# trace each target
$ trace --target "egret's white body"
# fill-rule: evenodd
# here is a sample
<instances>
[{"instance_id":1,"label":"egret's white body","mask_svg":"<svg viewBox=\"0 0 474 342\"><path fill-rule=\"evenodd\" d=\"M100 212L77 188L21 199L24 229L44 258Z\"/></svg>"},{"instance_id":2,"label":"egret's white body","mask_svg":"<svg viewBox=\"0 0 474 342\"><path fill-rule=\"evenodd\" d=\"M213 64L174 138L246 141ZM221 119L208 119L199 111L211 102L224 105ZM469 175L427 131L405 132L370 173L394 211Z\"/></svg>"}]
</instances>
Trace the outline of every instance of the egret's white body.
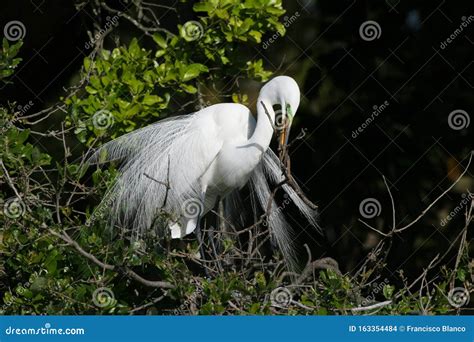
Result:
<instances>
[{"instance_id":1,"label":"egret's white body","mask_svg":"<svg viewBox=\"0 0 474 342\"><path fill-rule=\"evenodd\" d=\"M267 83L261 90L257 105L258 117L256 121L248 108L242 104L228 103L212 105L193 114L167 119L125 135L102 146L91 159L97 161L103 150L107 151L107 160L124 159L119 179L106 195L112 203L112 221L130 225L138 233L150 228L155 217L162 211L170 214L169 227L173 238L180 238L193 232L199 226L199 218L214 207L218 198L224 199L250 182L252 189L264 210L271 196L266 176L273 182L279 182L283 179L279 160L269 147L274 131L275 113L272 106L279 104L285 116L287 107L295 113L299 105L300 93L296 83L291 77L279 76ZM289 263L293 258L291 230L277 206L274 202L268 220L275 240ZM284 189L314 227L316 226L315 211L308 207L291 187L284 185Z\"/></svg>"}]
</instances>

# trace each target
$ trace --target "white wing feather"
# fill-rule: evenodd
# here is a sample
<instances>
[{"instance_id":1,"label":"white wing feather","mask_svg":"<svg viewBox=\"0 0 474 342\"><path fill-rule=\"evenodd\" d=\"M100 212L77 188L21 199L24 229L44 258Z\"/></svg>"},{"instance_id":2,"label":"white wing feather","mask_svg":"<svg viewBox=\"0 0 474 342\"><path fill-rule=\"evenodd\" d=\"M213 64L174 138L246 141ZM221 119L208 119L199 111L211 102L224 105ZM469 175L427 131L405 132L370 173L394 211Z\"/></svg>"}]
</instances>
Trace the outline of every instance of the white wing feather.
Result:
<instances>
[{"instance_id":1,"label":"white wing feather","mask_svg":"<svg viewBox=\"0 0 474 342\"><path fill-rule=\"evenodd\" d=\"M261 163L253 173L250 179L251 180L252 190L260 203L262 210L267 211L269 200L271 200L271 209L267 218L272 238L282 253L284 258L290 269L296 269L297 265L296 251L294 245L294 241L293 232L277 204L271 197L271 192L268 184Z\"/></svg>"},{"instance_id":2,"label":"white wing feather","mask_svg":"<svg viewBox=\"0 0 474 342\"><path fill-rule=\"evenodd\" d=\"M98 149L90 159L91 162L98 162L106 152L105 161L123 159L124 162L120 168L120 175L115 184L111 187L106 196L111 207L111 224L130 225L134 233L140 234L150 227L160 211L170 214L174 214L173 221L180 219L179 214L183 212L183 203L189 199L201 199L201 189L199 179L218 153L222 145L219 140L214 122L201 112L190 115L182 116L162 121L125 135L107 143ZM167 174L173 183L168 184ZM166 185L170 186L166 192Z\"/></svg>"}]
</instances>

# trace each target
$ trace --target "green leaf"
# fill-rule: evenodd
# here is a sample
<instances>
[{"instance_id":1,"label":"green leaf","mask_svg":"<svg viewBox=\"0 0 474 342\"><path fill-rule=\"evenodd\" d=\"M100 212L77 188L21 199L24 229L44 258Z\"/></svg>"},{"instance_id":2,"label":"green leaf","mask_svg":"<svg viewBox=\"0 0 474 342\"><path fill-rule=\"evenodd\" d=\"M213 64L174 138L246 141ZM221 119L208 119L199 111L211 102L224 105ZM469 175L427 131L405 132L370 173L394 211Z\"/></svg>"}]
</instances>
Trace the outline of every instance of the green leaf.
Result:
<instances>
[{"instance_id":1,"label":"green leaf","mask_svg":"<svg viewBox=\"0 0 474 342\"><path fill-rule=\"evenodd\" d=\"M125 115L125 117L129 118L135 116L139 111L140 113L141 106L139 105L135 105L131 107L124 113Z\"/></svg>"},{"instance_id":2,"label":"green leaf","mask_svg":"<svg viewBox=\"0 0 474 342\"><path fill-rule=\"evenodd\" d=\"M111 56L111 52L108 50L103 49L102 51L101 49L101 53L100 51L102 57L104 60L108 60L110 57Z\"/></svg>"},{"instance_id":3,"label":"green leaf","mask_svg":"<svg viewBox=\"0 0 474 342\"><path fill-rule=\"evenodd\" d=\"M263 288L267 285L265 276L263 272L256 272L255 274L255 278L256 282L260 288Z\"/></svg>"},{"instance_id":4,"label":"green leaf","mask_svg":"<svg viewBox=\"0 0 474 342\"><path fill-rule=\"evenodd\" d=\"M101 81L104 86L108 86L111 82L111 78L108 76L103 76L102 78L101 76Z\"/></svg>"},{"instance_id":5,"label":"green leaf","mask_svg":"<svg viewBox=\"0 0 474 342\"><path fill-rule=\"evenodd\" d=\"M138 44L138 40L135 38L133 38L129 46L128 50L131 56L134 57L138 57L138 56L140 52L140 48Z\"/></svg>"},{"instance_id":6,"label":"green leaf","mask_svg":"<svg viewBox=\"0 0 474 342\"><path fill-rule=\"evenodd\" d=\"M273 7L267 7L266 9L266 13L267 12L274 15L279 17L280 16L284 14L285 14L286 11L284 9Z\"/></svg>"},{"instance_id":7,"label":"green leaf","mask_svg":"<svg viewBox=\"0 0 474 342\"><path fill-rule=\"evenodd\" d=\"M155 54L155 57L158 58L166 54L166 50L157 50Z\"/></svg>"},{"instance_id":8,"label":"green leaf","mask_svg":"<svg viewBox=\"0 0 474 342\"><path fill-rule=\"evenodd\" d=\"M251 30L249 33L249 35L253 37L257 43L260 43L261 41L262 33L254 30Z\"/></svg>"},{"instance_id":9,"label":"green leaf","mask_svg":"<svg viewBox=\"0 0 474 342\"><path fill-rule=\"evenodd\" d=\"M89 57L85 57L83 62L85 70L88 71L90 70L91 64L91 59Z\"/></svg>"},{"instance_id":10,"label":"green leaf","mask_svg":"<svg viewBox=\"0 0 474 342\"><path fill-rule=\"evenodd\" d=\"M187 84L182 84L181 86L184 91L191 94L195 94L197 92L197 88L191 85Z\"/></svg>"},{"instance_id":11,"label":"green leaf","mask_svg":"<svg viewBox=\"0 0 474 342\"><path fill-rule=\"evenodd\" d=\"M98 92L98 91L90 86L86 86L85 89L89 94L97 94Z\"/></svg>"},{"instance_id":12,"label":"green leaf","mask_svg":"<svg viewBox=\"0 0 474 342\"><path fill-rule=\"evenodd\" d=\"M260 303L253 303L249 310L249 313L252 314L257 314L259 311L260 307Z\"/></svg>"},{"instance_id":13,"label":"green leaf","mask_svg":"<svg viewBox=\"0 0 474 342\"><path fill-rule=\"evenodd\" d=\"M163 99L160 97L156 95L145 95L142 102L143 102L143 104L150 106L155 104L156 103L161 102Z\"/></svg>"},{"instance_id":14,"label":"green leaf","mask_svg":"<svg viewBox=\"0 0 474 342\"><path fill-rule=\"evenodd\" d=\"M209 2L201 2L193 5L193 11L198 12L208 12L208 13L214 10L216 8Z\"/></svg>"},{"instance_id":15,"label":"green leaf","mask_svg":"<svg viewBox=\"0 0 474 342\"><path fill-rule=\"evenodd\" d=\"M8 40L4 37L2 41L2 47L4 51L7 51L9 49L9 45Z\"/></svg>"},{"instance_id":16,"label":"green leaf","mask_svg":"<svg viewBox=\"0 0 474 342\"><path fill-rule=\"evenodd\" d=\"M166 40L162 35L158 33L154 33L152 37L155 42L163 49L165 49L167 48L167 44Z\"/></svg>"},{"instance_id":17,"label":"green leaf","mask_svg":"<svg viewBox=\"0 0 474 342\"><path fill-rule=\"evenodd\" d=\"M229 15L227 11L224 9L217 9L215 12L216 16L220 18L221 19L225 20L229 19Z\"/></svg>"},{"instance_id":18,"label":"green leaf","mask_svg":"<svg viewBox=\"0 0 474 342\"><path fill-rule=\"evenodd\" d=\"M390 299L392 296L395 288L394 287L394 286L389 285L385 285L383 289L383 294L386 299Z\"/></svg>"},{"instance_id":19,"label":"green leaf","mask_svg":"<svg viewBox=\"0 0 474 342\"><path fill-rule=\"evenodd\" d=\"M144 88L144 83L136 79L133 79L127 82L129 85L133 94L136 95L142 92Z\"/></svg>"},{"instance_id":20,"label":"green leaf","mask_svg":"<svg viewBox=\"0 0 474 342\"><path fill-rule=\"evenodd\" d=\"M28 137L29 135L29 130L24 130L19 132L16 138L17 144L20 145L24 143Z\"/></svg>"},{"instance_id":21,"label":"green leaf","mask_svg":"<svg viewBox=\"0 0 474 342\"><path fill-rule=\"evenodd\" d=\"M186 67L184 74L181 79L185 82L197 77L198 76L203 72L207 72L208 68L204 65L203 64L195 63L196 64L191 64Z\"/></svg>"},{"instance_id":22,"label":"green leaf","mask_svg":"<svg viewBox=\"0 0 474 342\"><path fill-rule=\"evenodd\" d=\"M460 281L464 282L466 278L466 273L464 269L458 269L457 276L457 277Z\"/></svg>"},{"instance_id":23,"label":"green leaf","mask_svg":"<svg viewBox=\"0 0 474 342\"><path fill-rule=\"evenodd\" d=\"M121 55L121 52L119 48L114 48L112 52L112 58L116 59L117 58Z\"/></svg>"}]
</instances>

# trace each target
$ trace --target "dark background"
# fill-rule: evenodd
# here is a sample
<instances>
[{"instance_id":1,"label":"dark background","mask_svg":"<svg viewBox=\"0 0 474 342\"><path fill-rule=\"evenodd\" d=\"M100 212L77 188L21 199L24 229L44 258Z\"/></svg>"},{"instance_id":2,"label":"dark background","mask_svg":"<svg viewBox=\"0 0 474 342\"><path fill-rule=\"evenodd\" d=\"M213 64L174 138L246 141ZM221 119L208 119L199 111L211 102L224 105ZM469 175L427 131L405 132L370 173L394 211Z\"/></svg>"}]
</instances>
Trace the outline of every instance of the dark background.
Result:
<instances>
[{"instance_id":1,"label":"dark background","mask_svg":"<svg viewBox=\"0 0 474 342\"><path fill-rule=\"evenodd\" d=\"M263 58L266 67L279 73L293 76L300 85L303 96L293 132L306 128L306 138L292 148L292 171L308 195L320 208L320 223L326 234L325 240L310 230L291 210L290 219L302 242L309 243L317 256L330 255L338 261L342 271L354 272L381 237L360 224L359 204L366 198L376 198L381 204L381 215L365 221L387 233L391 227L392 208L382 175L386 178L395 199L398 225L407 224L416 217L457 178L464 169L473 142L472 125L461 130L453 130L448 124L448 116L453 110L463 109L472 117L474 110L473 90L474 20L444 50L440 46L461 24L463 18L474 14L472 1L333 1L299 0L283 2L287 12L284 19L297 18L288 27L287 35L277 39L267 47L263 45L271 36L263 38L262 44L242 53ZM20 106L32 101L31 114L57 102L66 93L64 88L75 84L83 58L88 54L83 47L96 18L87 5L78 11L73 1L56 0L8 1L2 3L1 24L20 18L27 24L27 32L20 55L23 59L13 79L14 85L5 85L0 91L0 102L15 101ZM395 238L387 259L386 274L402 269L408 274L417 275L437 253L443 254L463 227L464 215L459 213L449 224L442 226L441 221L454 207L458 206L473 183L472 167L455 188L421 220L400 237ZM190 4L180 4L178 13L159 12L163 26L175 31L176 23L194 17ZM375 20L381 27L381 37L372 41L362 40L358 29L365 20ZM386 101L390 104L356 139L351 134L370 116L374 106L379 106ZM142 35L131 26L121 22L119 31L121 42ZM34 136L32 143L43 146L53 154L56 147L46 140ZM43 124L43 129L53 126L61 119L59 114ZM445 263L453 264L456 249L445 258ZM155 3L173 5L170 0ZM122 3L110 1L118 9ZM108 44L114 45L111 37Z\"/></svg>"}]
</instances>

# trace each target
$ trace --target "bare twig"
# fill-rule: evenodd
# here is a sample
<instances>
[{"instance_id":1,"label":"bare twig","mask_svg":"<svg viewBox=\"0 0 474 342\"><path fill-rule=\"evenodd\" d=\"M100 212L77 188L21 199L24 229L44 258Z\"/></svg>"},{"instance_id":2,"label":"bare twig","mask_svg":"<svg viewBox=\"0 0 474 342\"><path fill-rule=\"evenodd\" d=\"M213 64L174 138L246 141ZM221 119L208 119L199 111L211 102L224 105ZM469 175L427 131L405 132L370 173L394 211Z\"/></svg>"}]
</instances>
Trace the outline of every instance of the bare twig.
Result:
<instances>
[{"instance_id":1,"label":"bare twig","mask_svg":"<svg viewBox=\"0 0 474 342\"><path fill-rule=\"evenodd\" d=\"M469 158L468 163L464 170L459 176L453 184L449 187L431 203L428 207L424 209L420 215L414 220L408 224L400 228L396 229L393 230L393 233L399 233L411 227L412 226L422 218L433 206L451 190L461 179L466 173L468 170L470 166L474 152L474 151L471 151L470 154Z\"/></svg>"},{"instance_id":2,"label":"bare twig","mask_svg":"<svg viewBox=\"0 0 474 342\"><path fill-rule=\"evenodd\" d=\"M0 159L0 164L7 179L8 183L14 192L17 197L17 198L21 200L21 197L12 180L9 175L8 171L5 166L2 159Z\"/></svg>"},{"instance_id":3,"label":"bare twig","mask_svg":"<svg viewBox=\"0 0 474 342\"><path fill-rule=\"evenodd\" d=\"M86 251L75 241L65 232L59 233L51 229L49 229L50 234L59 238L74 248L77 252L97 265L105 270L115 271L124 275L139 282L144 285L150 287L158 288L171 289L175 288L175 286L169 282L163 281L156 281L148 280L142 277L129 268L127 267L113 265L105 263L101 261L96 257L90 253Z\"/></svg>"},{"instance_id":4,"label":"bare twig","mask_svg":"<svg viewBox=\"0 0 474 342\"><path fill-rule=\"evenodd\" d=\"M406 225L400 228L396 228L395 215L395 207L393 198L386 180L384 176L383 178L389 193L392 205L392 218L393 222L392 229L389 233L385 233L370 225L364 221L360 219L357 220L362 223L367 227L381 235L385 237L391 237L395 234L401 233L412 226L416 223L423 217L424 217L429 210L442 198L457 184L466 173L469 169L474 153L472 150L470 153L468 162L464 170L452 184L444 191L433 201L412 221Z\"/></svg>"},{"instance_id":5,"label":"bare twig","mask_svg":"<svg viewBox=\"0 0 474 342\"><path fill-rule=\"evenodd\" d=\"M105 2L100 2L101 6L106 10L119 16L124 18L130 22L147 35L151 36L153 32L161 32L165 33L168 37L174 37L174 34L164 28L155 26L156 27L146 27L141 24L138 20L123 12L112 8L108 6Z\"/></svg>"},{"instance_id":6,"label":"bare twig","mask_svg":"<svg viewBox=\"0 0 474 342\"><path fill-rule=\"evenodd\" d=\"M353 312L358 312L367 311L384 307L389 305L392 304L392 300L386 300L388 301L381 302L371 305L363 307L351 308L350 310Z\"/></svg>"},{"instance_id":7,"label":"bare twig","mask_svg":"<svg viewBox=\"0 0 474 342\"><path fill-rule=\"evenodd\" d=\"M140 311L154 305L155 304L167 297L168 291L164 291L164 293L160 296L154 299L150 302L130 310L129 314L132 314L138 311Z\"/></svg>"}]
</instances>

